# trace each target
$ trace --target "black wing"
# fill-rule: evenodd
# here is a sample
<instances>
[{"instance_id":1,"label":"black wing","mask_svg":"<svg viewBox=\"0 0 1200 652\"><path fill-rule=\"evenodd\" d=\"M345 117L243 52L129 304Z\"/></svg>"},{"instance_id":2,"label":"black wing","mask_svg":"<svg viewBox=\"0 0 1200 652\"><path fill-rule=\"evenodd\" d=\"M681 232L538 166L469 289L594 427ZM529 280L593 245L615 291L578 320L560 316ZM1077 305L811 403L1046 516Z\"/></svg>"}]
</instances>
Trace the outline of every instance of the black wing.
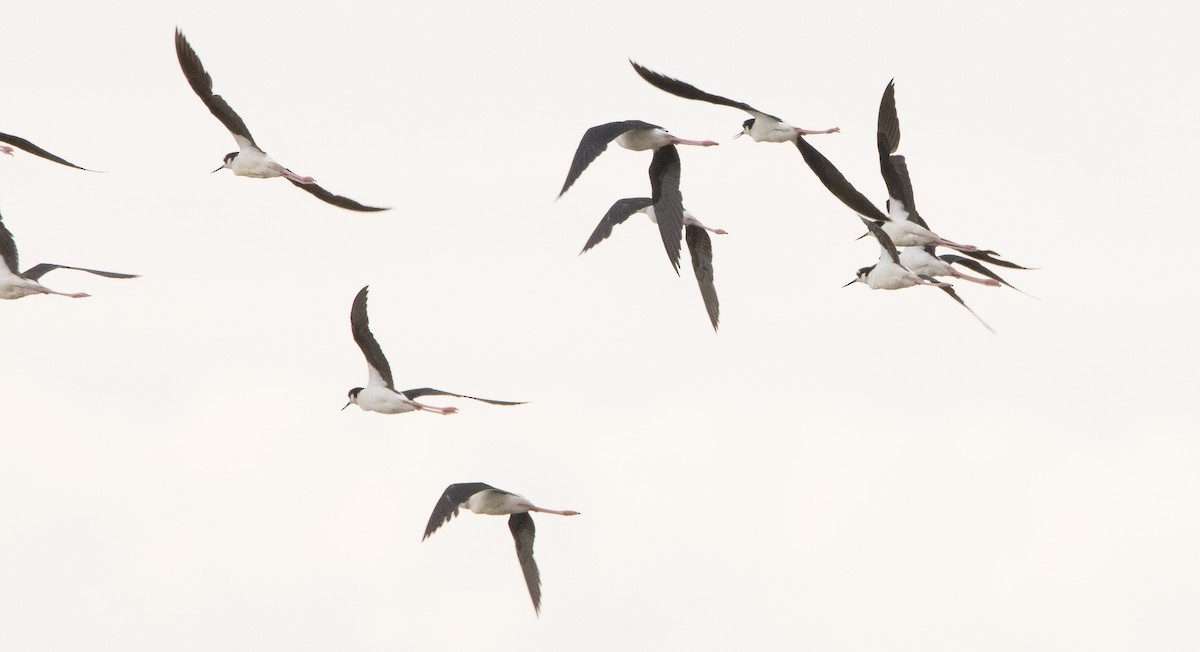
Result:
<instances>
[{"instance_id":1,"label":"black wing","mask_svg":"<svg viewBox=\"0 0 1200 652\"><path fill-rule=\"evenodd\" d=\"M351 321L353 338L362 351L373 374L378 374L387 388L394 389L391 370L387 360L380 346L370 330L367 309L367 302L368 286L364 286L356 296L352 304Z\"/></svg>"},{"instance_id":2,"label":"black wing","mask_svg":"<svg viewBox=\"0 0 1200 652\"><path fill-rule=\"evenodd\" d=\"M998 266L1014 269L1028 270L1033 268L1026 267L1004 260L995 257L997 252L990 250L979 250L971 252L961 252L966 255L981 261Z\"/></svg>"},{"instance_id":3,"label":"black wing","mask_svg":"<svg viewBox=\"0 0 1200 652\"><path fill-rule=\"evenodd\" d=\"M656 150L649 169L653 198L653 208L660 235L673 269L679 273L682 242L683 208L680 186L680 161L677 149L674 145L666 145Z\"/></svg>"},{"instance_id":4,"label":"black wing","mask_svg":"<svg viewBox=\"0 0 1200 652\"><path fill-rule=\"evenodd\" d=\"M713 281L712 250L711 239L707 231L700 227L690 225L686 226L686 240L691 257L692 265L710 321L715 331L718 329L719 315L719 302Z\"/></svg>"},{"instance_id":5,"label":"black wing","mask_svg":"<svg viewBox=\"0 0 1200 652\"><path fill-rule=\"evenodd\" d=\"M27 152L62 165L86 171L92 171L69 162L35 145L26 139L11 135L0 133L0 142L9 144Z\"/></svg>"},{"instance_id":6,"label":"black wing","mask_svg":"<svg viewBox=\"0 0 1200 652\"><path fill-rule=\"evenodd\" d=\"M22 275L27 279L35 281L47 273L56 269L68 269L87 272L93 274L109 278L120 279L137 278L139 275L118 273L47 263L41 263L25 271Z\"/></svg>"},{"instance_id":7,"label":"black wing","mask_svg":"<svg viewBox=\"0 0 1200 652\"><path fill-rule=\"evenodd\" d=\"M0 258L2 258L6 266L12 274L20 276L19 265L19 256L15 241L11 233L3 223L1 215L0 217Z\"/></svg>"},{"instance_id":8,"label":"black wing","mask_svg":"<svg viewBox=\"0 0 1200 652\"><path fill-rule=\"evenodd\" d=\"M889 219L880 210L850 184L835 166L801 136L796 139L797 146L810 168L832 194L861 216L881 221Z\"/></svg>"},{"instance_id":9,"label":"black wing","mask_svg":"<svg viewBox=\"0 0 1200 652\"><path fill-rule=\"evenodd\" d=\"M887 252L894 263L900 264L898 251L893 242L883 229L873 222L865 218L859 217L868 228L872 235L874 235L879 242L882 248Z\"/></svg>"},{"instance_id":10,"label":"black wing","mask_svg":"<svg viewBox=\"0 0 1200 652\"><path fill-rule=\"evenodd\" d=\"M950 285L946 284L941 284L939 288L970 312L981 324L991 332L995 333L994 329L983 320L967 305ZM925 280L936 282L932 277L922 276Z\"/></svg>"},{"instance_id":11,"label":"black wing","mask_svg":"<svg viewBox=\"0 0 1200 652\"><path fill-rule=\"evenodd\" d=\"M702 101L724 106L740 109L755 115L759 115L779 121L780 119L760 111L747 104L705 92L685 82L658 73L630 60L631 65L640 76L652 85L671 94L688 99Z\"/></svg>"},{"instance_id":12,"label":"black wing","mask_svg":"<svg viewBox=\"0 0 1200 652\"><path fill-rule=\"evenodd\" d=\"M904 209L908 214L907 220L911 221L929 230L928 225L917 211L910 178L905 157L901 155L891 155L886 163L881 160L881 167L892 171L892 180L885 172L884 177L888 185L890 197L901 201ZM892 187L895 182L896 188Z\"/></svg>"},{"instance_id":13,"label":"black wing","mask_svg":"<svg viewBox=\"0 0 1200 652\"><path fill-rule=\"evenodd\" d=\"M540 605L541 595L539 570L533 556L533 547L535 535L535 526L532 518L527 512L511 514L508 524L513 536L517 555L536 613L540 614Z\"/></svg>"},{"instance_id":14,"label":"black wing","mask_svg":"<svg viewBox=\"0 0 1200 652\"><path fill-rule=\"evenodd\" d=\"M305 184L288 179L293 185L332 205L353 211L370 212L389 210L389 208L383 208L366 206L346 197L334 194L313 183Z\"/></svg>"},{"instance_id":15,"label":"black wing","mask_svg":"<svg viewBox=\"0 0 1200 652\"><path fill-rule=\"evenodd\" d=\"M942 260L951 264L959 264L1011 288L1020 292L1024 293L978 261L955 255L944 255L938 257Z\"/></svg>"},{"instance_id":16,"label":"black wing","mask_svg":"<svg viewBox=\"0 0 1200 652\"><path fill-rule=\"evenodd\" d=\"M894 80L891 80L886 88L881 100L878 116L877 133L881 136L879 148L881 156L885 156L884 151L886 149L888 155L896 152L899 146L900 138L900 129L894 95Z\"/></svg>"},{"instance_id":17,"label":"black wing","mask_svg":"<svg viewBox=\"0 0 1200 652\"><path fill-rule=\"evenodd\" d=\"M627 198L621 199L614 203L599 223L580 253L584 253L611 235L612 229L617 225L622 223L635 213L653 204L653 198Z\"/></svg>"},{"instance_id":18,"label":"black wing","mask_svg":"<svg viewBox=\"0 0 1200 652\"><path fill-rule=\"evenodd\" d=\"M602 153L606 150L608 144L622 134L634 129L652 129L661 127L638 120L627 120L608 123L592 127L586 130L577 148L567 176L559 195L560 198L573 184L590 164Z\"/></svg>"},{"instance_id":19,"label":"black wing","mask_svg":"<svg viewBox=\"0 0 1200 652\"><path fill-rule=\"evenodd\" d=\"M240 149L242 145L241 139L248 141L250 145L257 146L248 128L242 119L222 97L213 93L211 77L205 70L199 58L178 27L175 34L175 43L177 55L181 68L191 87L218 120L228 129L238 142Z\"/></svg>"},{"instance_id":20,"label":"black wing","mask_svg":"<svg viewBox=\"0 0 1200 652\"><path fill-rule=\"evenodd\" d=\"M495 488L483 483L460 483L448 486L436 504L432 512L422 540L426 539L442 526L447 523L458 514L460 505L468 500L473 494L486 490L495 490Z\"/></svg>"},{"instance_id":21,"label":"black wing","mask_svg":"<svg viewBox=\"0 0 1200 652\"><path fill-rule=\"evenodd\" d=\"M411 389L399 392L410 400L414 400L418 397L432 395L438 395L451 396L470 399L497 405L518 405L525 404L525 402L516 402L495 400L482 398L466 395L426 387L424 388Z\"/></svg>"}]
</instances>

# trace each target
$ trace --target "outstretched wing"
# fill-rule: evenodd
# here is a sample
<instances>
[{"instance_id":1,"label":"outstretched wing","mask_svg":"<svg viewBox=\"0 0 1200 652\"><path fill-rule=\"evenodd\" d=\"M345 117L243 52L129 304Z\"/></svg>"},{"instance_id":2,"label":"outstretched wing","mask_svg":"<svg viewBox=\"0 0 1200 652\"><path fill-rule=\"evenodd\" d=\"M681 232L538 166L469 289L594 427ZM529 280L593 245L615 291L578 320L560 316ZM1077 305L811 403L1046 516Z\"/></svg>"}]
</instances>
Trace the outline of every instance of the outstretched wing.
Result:
<instances>
[{"instance_id":1,"label":"outstretched wing","mask_svg":"<svg viewBox=\"0 0 1200 652\"><path fill-rule=\"evenodd\" d=\"M196 53L177 27L175 35L175 44L177 55L181 68L191 87L212 113L231 133L241 149L247 144L258 148L253 137L243 120L221 96L213 93L211 76L207 73Z\"/></svg>"},{"instance_id":2,"label":"outstretched wing","mask_svg":"<svg viewBox=\"0 0 1200 652\"><path fill-rule=\"evenodd\" d=\"M656 150L649 169L652 190L653 208L660 235L673 269L679 273L682 242L683 208L680 186L680 159L675 145L666 145Z\"/></svg>"},{"instance_id":3,"label":"outstretched wing","mask_svg":"<svg viewBox=\"0 0 1200 652\"><path fill-rule=\"evenodd\" d=\"M41 263L25 271L22 275L27 279L35 281L47 273L56 269L68 269L85 272L109 278L120 279L137 278L139 275L110 272L48 263Z\"/></svg>"},{"instance_id":4,"label":"outstretched wing","mask_svg":"<svg viewBox=\"0 0 1200 652\"><path fill-rule=\"evenodd\" d=\"M850 184L835 166L801 136L797 136L796 141L797 147L810 168L831 193L859 215L870 219L883 221L889 219L880 210Z\"/></svg>"},{"instance_id":5,"label":"outstretched wing","mask_svg":"<svg viewBox=\"0 0 1200 652\"><path fill-rule=\"evenodd\" d=\"M0 218L0 257L9 271L15 275L20 276L19 265L19 256L15 241L11 233L3 223L1 215Z\"/></svg>"},{"instance_id":6,"label":"outstretched wing","mask_svg":"<svg viewBox=\"0 0 1200 652\"><path fill-rule=\"evenodd\" d=\"M1023 293L1023 291L1017 288L978 261L956 255L948 254L938 257L942 260L951 264L959 264L996 281L1013 289Z\"/></svg>"},{"instance_id":7,"label":"outstretched wing","mask_svg":"<svg viewBox=\"0 0 1200 652\"><path fill-rule=\"evenodd\" d=\"M650 198L641 198L626 198L618 200L612 205L597 226L580 253L584 253L611 235L613 227L622 223L635 213L652 205L654 200Z\"/></svg>"},{"instance_id":8,"label":"outstretched wing","mask_svg":"<svg viewBox=\"0 0 1200 652\"><path fill-rule=\"evenodd\" d=\"M459 507L474 494L484 490L496 490L488 484L475 482L477 483L461 483L449 485L437 502L432 512L422 540L426 539L442 526L447 523L458 514Z\"/></svg>"},{"instance_id":9,"label":"outstretched wing","mask_svg":"<svg viewBox=\"0 0 1200 652\"><path fill-rule=\"evenodd\" d=\"M630 60L631 65L640 76L652 85L668 93L687 99L702 101L743 110L757 117L766 117L780 122L779 118L760 111L747 104L703 91L692 85L677 79L671 78L651 70L637 63Z\"/></svg>"},{"instance_id":10,"label":"outstretched wing","mask_svg":"<svg viewBox=\"0 0 1200 652\"><path fill-rule=\"evenodd\" d=\"M451 396L470 399L497 405L518 405L525 404L525 402L516 402L495 400L482 398L439 390L432 388L427 387L407 390L399 392L410 400L414 400L419 397L430 395L440 395Z\"/></svg>"},{"instance_id":11,"label":"outstretched wing","mask_svg":"<svg viewBox=\"0 0 1200 652\"><path fill-rule=\"evenodd\" d=\"M86 171L92 171L69 162L35 145L26 139L11 135L0 133L0 142L3 142L40 157L62 165Z\"/></svg>"},{"instance_id":12,"label":"outstretched wing","mask_svg":"<svg viewBox=\"0 0 1200 652\"><path fill-rule=\"evenodd\" d=\"M712 251L711 239L707 231L700 227L690 225L686 226L686 239L692 262L693 270L711 323L715 331L718 329L719 315L719 303L713 280Z\"/></svg>"},{"instance_id":13,"label":"outstretched wing","mask_svg":"<svg viewBox=\"0 0 1200 652\"><path fill-rule=\"evenodd\" d=\"M536 613L540 614L540 603L541 595L539 570L533 556L533 547L535 535L535 527L533 519L527 512L511 514L508 524L513 536L517 555Z\"/></svg>"},{"instance_id":14,"label":"outstretched wing","mask_svg":"<svg viewBox=\"0 0 1200 652\"><path fill-rule=\"evenodd\" d=\"M287 179L295 186L332 205L353 211L370 212L389 210L389 208L383 208L366 206L346 197L334 194L313 183L306 184L297 182L291 179Z\"/></svg>"},{"instance_id":15,"label":"outstretched wing","mask_svg":"<svg viewBox=\"0 0 1200 652\"><path fill-rule=\"evenodd\" d=\"M881 156L885 156L885 149L887 155L897 152L900 140L900 128L896 108L894 92L894 79L889 82L882 96L878 115L877 132L881 137L879 148Z\"/></svg>"},{"instance_id":16,"label":"outstretched wing","mask_svg":"<svg viewBox=\"0 0 1200 652\"><path fill-rule=\"evenodd\" d=\"M559 194L559 198L568 190L590 164L602 153L606 150L608 144L622 134L634 129L652 129L660 127L638 120L627 120L608 123L592 127L586 130L577 148L565 181Z\"/></svg>"},{"instance_id":17,"label":"outstretched wing","mask_svg":"<svg viewBox=\"0 0 1200 652\"><path fill-rule=\"evenodd\" d=\"M967 305L950 285L946 284L941 284L939 288L970 312L989 332L995 333L994 329L983 320ZM922 276L922 278L928 281L937 282L932 277Z\"/></svg>"},{"instance_id":18,"label":"outstretched wing","mask_svg":"<svg viewBox=\"0 0 1200 652\"><path fill-rule=\"evenodd\" d=\"M367 302L368 286L364 286L356 296L352 305L351 318L352 334L355 341L363 353L369 368L369 378L372 383L381 383L390 389L394 389L391 370L387 360L380 346L370 330L367 309Z\"/></svg>"}]
</instances>

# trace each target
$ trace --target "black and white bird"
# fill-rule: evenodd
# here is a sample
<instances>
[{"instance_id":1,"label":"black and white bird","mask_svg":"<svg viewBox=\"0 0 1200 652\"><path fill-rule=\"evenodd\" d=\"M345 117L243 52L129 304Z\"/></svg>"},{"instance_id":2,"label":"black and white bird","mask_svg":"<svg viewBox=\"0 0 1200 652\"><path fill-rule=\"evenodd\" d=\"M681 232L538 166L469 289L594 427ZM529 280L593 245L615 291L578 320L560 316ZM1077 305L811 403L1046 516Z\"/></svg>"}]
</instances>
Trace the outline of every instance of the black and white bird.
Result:
<instances>
[{"instance_id":1,"label":"black and white bird","mask_svg":"<svg viewBox=\"0 0 1200 652\"><path fill-rule=\"evenodd\" d=\"M356 296L352 305L351 316L352 335L366 359L369 373L367 387L353 387L348 393L349 400L342 409L354 404L359 406L362 410L390 414L404 413L420 410L446 415L458 412L456 407L436 407L417 402L417 398L430 395L440 395L471 399L497 405L519 405L524 403L486 399L426 387L401 391L395 389L390 366L379 344L369 329L367 306L368 287L364 286Z\"/></svg>"},{"instance_id":2,"label":"black and white bird","mask_svg":"<svg viewBox=\"0 0 1200 652\"><path fill-rule=\"evenodd\" d=\"M655 150L666 145L716 146L720 143L709 140L704 141L683 139L671 134L661 127L639 120L626 120L603 124L589 128L582 137L574 155L568 174L559 194L559 198L570 188L591 163L605 151L609 143L615 141L618 146L634 151Z\"/></svg>"},{"instance_id":3,"label":"black and white bird","mask_svg":"<svg viewBox=\"0 0 1200 652\"><path fill-rule=\"evenodd\" d=\"M346 197L334 194L317 185L312 177L298 175L280 164L259 148L244 121L220 95L214 94L210 75L205 70L199 58L180 30L176 28L175 37L176 52L181 68L191 87L212 113L230 132L240 150L227 154L221 167L213 172L226 168L241 176L260 178L284 177L295 186L330 204L349 210L370 212L388 209L366 206Z\"/></svg>"},{"instance_id":4,"label":"black and white bird","mask_svg":"<svg viewBox=\"0 0 1200 652\"><path fill-rule=\"evenodd\" d=\"M708 233L727 234L725 230L705 226L689 211L683 208L680 187L680 159L674 145L666 145L656 150L649 170L653 197L627 198L616 201L601 220L581 251L581 255L610 236L614 227L624 222L635 213L643 213L659 227L660 236L675 271L679 273L680 242L686 228L686 240L694 271L711 324L716 331L719 321L719 302L713 281L712 244Z\"/></svg>"},{"instance_id":5,"label":"black and white bird","mask_svg":"<svg viewBox=\"0 0 1200 652\"><path fill-rule=\"evenodd\" d=\"M631 65L640 76L655 87L679 97L740 109L749 113L752 117L744 122L742 131L735 136L747 135L757 142L794 142L798 136L835 133L841 131L837 127L821 130L810 130L792 126L779 118L756 109L748 104L705 92L688 83L655 72L631 60Z\"/></svg>"},{"instance_id":6,"label":"black and white bird","mask_svg":"<svg viewBox=\"0 0 1200 652\"><path fill-rule=\"evenodd\" d=\"M17 148L45 159L69 167L86 171L92 171L69 162L62 158L55 155L23 138L8 134L0 133L0 153L6 154L12 156L14 152L13 147Z\"/></svg>"},{"instance_id":7,"label":"black and white bird","mask_svg":"<svg viewBox=\"0 0 1200 652\"><path fill-rule=\"evenodd\" d=\"M509 528L514 539L517 555L535 611L540 614L541 590L540 574L533 556L533 546L535 535L535 527L530 512L537 512L570 516L580 513L568 510L554 510L538 507L522 496L477 482L453 484L447 487L435 506L422 539L423 541L458 514L461 507L478 514L497 515L509 515Z\"/></svg>"},{"instance_id":8,"label":"black and white bird","mask_svg":"<svg viewBox=\"0 0 1200 652\"><path fill-rule=\"evenodd\" d=\"M975 251L976 247L969 245L962 245L942 238L928 229L908 219L908 214L899 202L889 202L889 214L886 215L855 188L832 163L802 137L797 137L796 144L807 164L831 193L862 218L872 221L883 229L896 247L921 246L933 244L965 251Z\"/></svg>"},{"instance_id":9,"label":"black and white bird","mask_svg":"<svg viewBox=\"0 0 1200 652\"><path fill-rule=\"evenodd\" d=\"M925 229L930 228L916 208L906 157L897 153L900 141L900 130L895 101L894 79L886 87L880 103L877 131L877 144L881 173L888 188L889 198L887 204L889 216L911 222ZM1005 285L1017 289L979 261L984 260L997 265L1019 269L1027 268L995 257L995 252L988 250L977 250L964 253L978 260L950 254L938 256L935 244L900 248L900 262L917 275L936 277L949 276L989 286ZM957 263L988 278L980 278L963 273L954 267Z\"/></svg>"},{"instance_id":10,"label":"black and white bird","mask_svg":"<svg viewBox=\"0 0 1200 652\"><path fill-rule=\"evenodd\" d=\"M64 293L49 289L38 282L43 275L56 269L69 269L86 272L104 277L120 279L136 278L138 275L109 272L78 267L47 263L41 263L21 272L19 268L18 252L13 236L0 218L0 256L4 263L0 270L0 299L13 300L33 294L52 294L76 298L82 298L91 296L85 293Z\"/></svg>"},{"instance_id":11,"label":"black and white bird","mask_svg":"<svg viewBox=\"0 0 1200 652\"><path fill-rule=\"evenodd\" d=\"M920 285L931 285L940 289L970 312L984 327L993 332L995 331L969 307L949 284L938 281L932 277L917 274L903 265L896 247L887 234L880 226L865 218L860 218L869 231L879 242L881 249L879 260L875 265L859 269L854 280L842 287L847 287L857 282L864 283L872 289L897 290Z\"/></svg>"}]
</instances>

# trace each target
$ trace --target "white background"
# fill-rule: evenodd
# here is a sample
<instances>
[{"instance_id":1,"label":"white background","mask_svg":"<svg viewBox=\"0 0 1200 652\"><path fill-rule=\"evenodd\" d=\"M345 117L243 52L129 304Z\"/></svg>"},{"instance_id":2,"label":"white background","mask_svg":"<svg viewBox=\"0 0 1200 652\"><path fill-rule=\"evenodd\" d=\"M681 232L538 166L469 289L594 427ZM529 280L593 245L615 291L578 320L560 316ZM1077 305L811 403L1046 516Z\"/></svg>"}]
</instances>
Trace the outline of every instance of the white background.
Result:
<instances>
[{"instance_id":1,"label":"white background","mask_svg":"<svg viewBox=\"0 0 1200 652\"><path fill-rule=\"evenodd\" d=\"M79 172L27 155L0 158L0 210L28 266L45 261L143 274L127 282L58 270L43 281L93 298L32 297L0 306L0 650L238 651L263 650L1181 650L1199 647L1200 567L1195 259L1197 114L1195 10L1068 3L701 3L685 2L235 3L221 0L183 3L9 3L0 31L1 128L101 174ZM960 295L998 331L994 336L935 289L880 292L842 285L879 253L854 216L821 186L792 146L732 140L745 114L664 94L635 76L627 58L810 128L842 127L812 140L872 201L885 198L874 147L878 98L892 77L920 212L942 236L995 249L1038 271L998 271L1032 296L959 282ZM614 199L648 195L648 155L612 147L555 203L575 146L587 126L638 118L721 146L681 149L685 204L703 221L731 232L713 239L722 331L712 333L690 270L672 274L653 225L638 215L587 256L577 252ZM235 144L185 83L172 47L177 24L268 153L334 192L393 211L362 215L328 206L284 182L209 173ZM448 483L483 481L581 517L537 516L544 610L535 618L503 519L465 514L422 544L427 515ZM460 414L386 416L338 407L367 374L347 322L352 298L369 283L371 324L402 388L426 386L531 404L509 408L445 398Z\"/></svg>"}]
</instances>

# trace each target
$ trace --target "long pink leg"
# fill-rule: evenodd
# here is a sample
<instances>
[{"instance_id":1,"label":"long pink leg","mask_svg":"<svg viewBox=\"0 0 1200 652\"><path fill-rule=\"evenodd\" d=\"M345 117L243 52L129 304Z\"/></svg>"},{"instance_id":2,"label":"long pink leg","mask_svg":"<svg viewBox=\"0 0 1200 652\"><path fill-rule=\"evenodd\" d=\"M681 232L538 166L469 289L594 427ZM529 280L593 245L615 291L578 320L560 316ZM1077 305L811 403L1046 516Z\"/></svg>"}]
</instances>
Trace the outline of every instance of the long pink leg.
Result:
<instances>
[{"instance_id":1,"label":"long pink leg","mask_svg":"<svg viewBox=\"0 0 1200 652\"><path fill-rule=\"evenodd\" d=\"M419 402L410 400L409 402L420 410L433 412L444 415L448 415L456 413L458 409L454 407L441 408L424 404Z\"/></svg>"},{"instance_id":2,"label":"long pink leg","mask_svg":"<svg viewBox=\"0 0 1200 652\"><path fill-rule=\"evenodd\" d=\"M962 245L945 239L934 237L936 238L931 239L931 243L966 252L972 252L977 251L978 247L971 245Z\"/></svg>"},{"instance_id":3,"label":"long pink leg","mask_svg":"<svg viewBox=\"0 0 1200 652\"><path fill-rule=\"evenodd\" d=\"M302 184L312 184L316 181L311 177L298 175L290 170L276 163L272 163L273 169L281 175L290 180Z\"/></svg>"},{"instance_id":4,"label":"long pink leg","mask_svg":"<svg viewBox=\"0 0 1200 652\"><path fill-rule=\"evenodd\" d=\"M809 130L801 128L795 128L798 135L814 135L825 134L840 133L840 128L836 127L823 130Z\"/></svg>"},{"instance_id":5,"label":"long pink leg","mask_svg":"<svg viewBox=\"0 0 1200 652\"><path fill-rule=\"evenodd\" d=\"M568 516L575 515L579 515L579 512L567 510L563 510L563 511L547 509L534 506L530 506L528 511L534 512L547 513Z\"/></svg>"},{"instance_id":6,"label":"long pink leg","mask_svg":"<svg viewBox=\"0 0 1200 652\"><path fill-rule=\"evenodd\" d=\"M1001 284L993 279L985 279L971 276L960 272L951 266L951 272L954 277L992 287L997 287Z\"/></svg>"},{"instance_id":7,"label":"long pink leg","mask_svg":"<svg viewBox=\"0 0 1200 652\"><path fill-rule=\"evenodd\" d=\"M6 154L12 156L14 151L13 148L5 145L0 145L0 153Z\"/></svg>"},{"instance_id":8,"label":"long pink leg","mask_svg":"<svg viewBox=\"0 0 1200 652\"><path fill-rule=\"evenodd\" d=\"M714 141L708 140L701 141L684 139L672 136L670 141L674 144L679 144L701 146L707 147L710 146L716 146L720 144Z\"/></svg>"},{"instance_id":9,"label":"long pink leg","mask_svg":"<svg viewBox=\"0 0 1200 652\"><path fill-rule=\"evenodd\" d=\"M715 229L704 225L693 217L688 216L682 221L686 225L696 226L716 234L722 234L720 235L728 234L728 232L722 229Z\"/></svg>"}]
</instances>

